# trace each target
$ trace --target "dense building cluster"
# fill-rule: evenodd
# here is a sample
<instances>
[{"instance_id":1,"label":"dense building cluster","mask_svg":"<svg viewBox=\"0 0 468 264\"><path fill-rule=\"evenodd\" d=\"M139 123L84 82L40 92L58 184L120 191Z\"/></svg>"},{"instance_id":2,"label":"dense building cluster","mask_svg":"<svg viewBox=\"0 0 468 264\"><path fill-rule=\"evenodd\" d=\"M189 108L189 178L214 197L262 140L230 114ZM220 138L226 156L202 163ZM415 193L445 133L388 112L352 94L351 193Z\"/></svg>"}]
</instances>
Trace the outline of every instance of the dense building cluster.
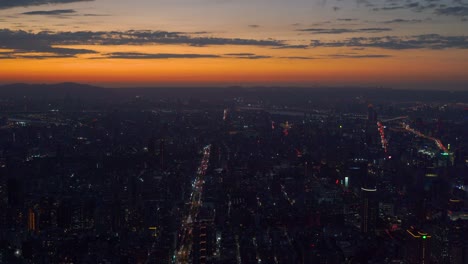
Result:
<instances>
[{"instance_id":1,"label":"dense building cluster","mask_svg":"<svg viewBox=\"0 0 468 264\"><path fill-rule=\"evenodd\" d=\"M424 264L429 263L468 264L468 142L467 105L437 100L424 102L360 96L359 91L353 96L337 99L317 99L313 92L290 102L266 90L261 96L243 95L207 98L157 98L143 96L121 97L114 102L106 102L101 105L68 96L62 99L1 99L0 111L0 263L258 263L380 263Z\"/></svg>"}]
</instances>

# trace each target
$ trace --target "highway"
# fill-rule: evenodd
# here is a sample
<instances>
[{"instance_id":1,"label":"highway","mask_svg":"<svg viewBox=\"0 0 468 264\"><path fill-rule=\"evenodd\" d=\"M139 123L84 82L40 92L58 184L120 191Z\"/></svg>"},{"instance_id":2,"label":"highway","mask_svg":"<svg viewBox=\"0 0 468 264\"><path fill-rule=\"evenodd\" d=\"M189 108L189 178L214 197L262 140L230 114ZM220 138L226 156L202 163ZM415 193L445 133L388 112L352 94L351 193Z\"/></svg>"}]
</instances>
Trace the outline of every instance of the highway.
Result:
<instances>
[{"instance_id":1,"label":"highway","mask_svg":"<svg viewBox=\"0 0 468 264\"><path fill-rule=\"evenodd\" d=\"M432 141L436 144L439 149L446 153L448 153L448 149L442 144L441 140L430 136L428 136L410 127L408 124L402 123L402 125L406 131L410 132L420 137L428 139Z\"/></svg>"},{"instance_id":2,"label":"highway","mask_svg":"<svg viewBox=\"0 0 468 264\"><path fill-rule=\"evenodd\" d=\"M386 138L385 139L385 135L384 128L385 128L381 122L378 122L377 124L379 133L381 138L381 144L386 154L388 151L388 142Z\"/></svg>"},{"instance_id":3,"label":"highway","mask_svg":"<svg viewBox=\"0 0 468 264\"><path fill-rule=\"evenodd\" d=\"M190 263L190 257L192 248L193 240L193 223L197 218L200 209L202 205L203 188L205 182L204 178L206 174L208 168L211 150L211 145L208 145L203 148L203 156L200 164L197 170L196 176L192 184L192 191L188 202L189 208L186 215L183 219L181 223L181 227L179 231L178 240L178 248L175 253L174 256L175 263L185 264L186 263Z\"/></svg>"}]
</instances>

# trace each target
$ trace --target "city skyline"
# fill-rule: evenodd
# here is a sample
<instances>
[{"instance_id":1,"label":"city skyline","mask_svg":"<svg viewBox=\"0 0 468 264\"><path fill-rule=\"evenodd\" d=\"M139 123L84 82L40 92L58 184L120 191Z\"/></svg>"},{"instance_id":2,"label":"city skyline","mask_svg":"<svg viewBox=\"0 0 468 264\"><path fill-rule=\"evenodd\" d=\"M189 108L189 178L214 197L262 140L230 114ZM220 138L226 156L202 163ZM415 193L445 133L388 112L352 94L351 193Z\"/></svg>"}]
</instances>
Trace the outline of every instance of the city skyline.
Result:
<instances>
[{"instance_id":1,"label":"city skyline","mask_svg":"<svg viewBox=\"0 0 468 264\"><path fill-rule=\"evenodd\" d=\"M380 86L398 88L455 90L465 90L468 83L468 34L468 2L447 0L379 1L267 1L263 0L249 1L180 0L174 1L121 1L97 0L93 1L59 0L0 1L0 84L17 82L38 83L79 82L113 87L126 86L260 85L287 86Z\"/></svg>"}]
</instances>

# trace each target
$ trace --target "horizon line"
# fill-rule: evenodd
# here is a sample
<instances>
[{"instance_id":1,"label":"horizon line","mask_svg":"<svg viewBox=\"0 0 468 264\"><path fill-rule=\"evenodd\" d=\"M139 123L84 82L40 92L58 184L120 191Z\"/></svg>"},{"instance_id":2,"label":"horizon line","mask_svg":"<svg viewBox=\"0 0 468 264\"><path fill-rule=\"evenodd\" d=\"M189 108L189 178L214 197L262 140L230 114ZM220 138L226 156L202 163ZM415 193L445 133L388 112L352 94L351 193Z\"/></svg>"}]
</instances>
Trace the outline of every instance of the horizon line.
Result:
<instances>
[{"instance_id":1,"label":"horizon line","mask_svg":"<svg viewBox=\"0 0 468 264\"><path fill-rule=\"evenodd\" d=\"M141 85L133 85L128 83L124 83L121 85L114 83L103 83L81 82L75 82L72 81L68 82L58 82L44 83L36 82L32 83L26 82L22 82L0 83L0 87L20 85L39 86L77 85L86 86L90 86L94 88L105 89L195 89L199 88L210 89L226 89L230 88L245 89L267 89L271 88L282 89L354 89L377 90L409 91L430 91L453 92L468 92L468 89L444 89L438 88L416 87L411 88L395 87L380 85L342 85L308 84L289 84L285 83L273 84L237 84L221 83L217 84L209 83L179 84L168 83Z\"/></svg>"}]
</instances>

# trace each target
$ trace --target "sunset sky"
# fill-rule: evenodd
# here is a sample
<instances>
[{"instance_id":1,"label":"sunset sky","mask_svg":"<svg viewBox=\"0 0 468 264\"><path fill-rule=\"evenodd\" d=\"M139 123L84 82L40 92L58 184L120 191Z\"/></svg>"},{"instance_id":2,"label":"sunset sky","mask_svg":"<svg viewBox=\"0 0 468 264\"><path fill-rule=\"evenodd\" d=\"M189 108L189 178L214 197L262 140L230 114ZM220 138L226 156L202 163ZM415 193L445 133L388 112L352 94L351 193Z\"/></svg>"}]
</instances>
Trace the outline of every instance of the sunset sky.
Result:
<instances>
[{"instance_id":1,"label":"sunset sky","mask_svg":"<svg viewBox=\"0 0 468 264\"><path fill-rule=\"evenodd\" d=\"M343 85L425 89L468 89L468 0L131 0L0 0L0 83L28 82L37 83L78 82L117 87L126 86L242 85L337 86Z\"/></svg>"}]
</instances>

